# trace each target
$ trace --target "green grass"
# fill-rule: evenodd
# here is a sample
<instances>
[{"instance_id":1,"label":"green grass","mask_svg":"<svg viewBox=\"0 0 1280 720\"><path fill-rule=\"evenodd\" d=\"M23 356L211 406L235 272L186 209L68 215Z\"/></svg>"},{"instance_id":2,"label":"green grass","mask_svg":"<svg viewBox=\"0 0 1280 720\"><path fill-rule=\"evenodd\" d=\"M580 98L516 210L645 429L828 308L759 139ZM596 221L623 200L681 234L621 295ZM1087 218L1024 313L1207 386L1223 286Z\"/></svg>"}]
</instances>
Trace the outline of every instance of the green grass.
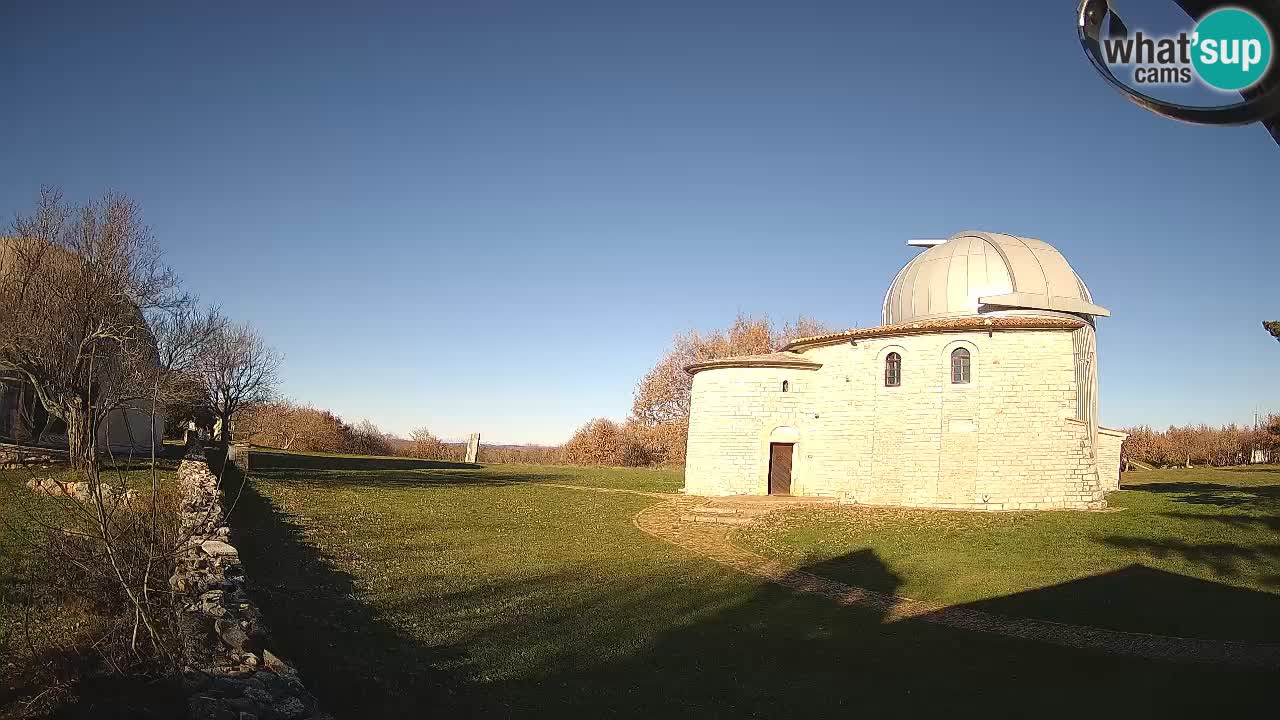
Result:
<instances>
[{"instance_id":1,"label":"green grass","mask_svg":"<svg viewBox=\"0 0 1280 720\"><path fill-rule=\"evenodd\" d=\"M328 707L345 717L408 717L469 715L484 717L810 717L885 712L901 715L959 711L979 703L989 711L1052 705L1060 712L1231 712L1269 700L1275 674L1123 659L908 621L886 623L881 615L768 585L645 535L630 523L635 512L658 500L634 494L596 493L553 487L549 483L649 490L678 487L678 473L527 466L382 468L283 467L262 463L245 487L232 520L249 576L280 651L295 662ZM852 540L804 567L819 572L860 564L863 576L882 586L910 573ZM1012 539L1004 547L1048 568L1079 551L1096 552L1089 544L1021 546ZM976 564L958 572L976 587L985 573L1011 590L1030 589ZM1132 509L1123 513L1059 516L1081 522L1138 516ZM1163 538L1163 531L1133 528L1136 537ZM1189 512L1216 513L1215 506L1198 506ZM1141 602L1157 607L1163 598L1146 596Z\"/></svg>"},{"instance_id":2,"label":"green grass","mask_svg":"<svg viewBox=\"0 0 1280 720\"><path fill-rule=\"evenodd\" d=\"M408 485L467 482L500 483L525 482L540 482L613 488L646 492L675 493L683 486L683 469L605 468L566 466L542 466L513 464L473 465L395 457L301 453L289 451L255 449L252 453L252 469L269 475L278 472L293 476L305 470L307 479L317 482L351 483L362 478ZM397 471L394 476L386 471Z\"/></svg>"},{"instance_id":3,"label":"green grass","mask_svg":"<svg viewBox=\"0 0 1280 720\"><path fill-rule=\"evenodd\" d=\"M737 544L797 566L821 566L823 574L843 581L948 604L971 603L991 611L1127 630L1197 637L1280 642L1280 472L1280 466L1255 466L1238 468L1141 471L1125 475L1123 489L1108 496L1113 512L968 513L884 508L841 508L818 512L782 514L733 536Z\"/></svg>"}]
</instances>

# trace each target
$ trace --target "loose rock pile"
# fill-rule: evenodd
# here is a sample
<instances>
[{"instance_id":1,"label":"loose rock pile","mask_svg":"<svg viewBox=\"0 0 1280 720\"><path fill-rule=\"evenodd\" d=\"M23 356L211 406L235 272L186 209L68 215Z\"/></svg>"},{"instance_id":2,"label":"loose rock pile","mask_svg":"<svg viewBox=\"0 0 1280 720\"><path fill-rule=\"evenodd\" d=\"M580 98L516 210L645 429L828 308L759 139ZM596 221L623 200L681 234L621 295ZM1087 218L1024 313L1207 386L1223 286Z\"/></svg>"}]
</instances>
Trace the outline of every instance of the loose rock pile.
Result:
<instances>
[{"instance_id":1,"label":"loose rock pile","mask_svg":"<svg viewBox=\"0 0 1280 720\"><path fill-rule=\"evenodd\" d=\"M178 467L182 537L190 538L185 551L180 554L170 584L182 604L180 622L186 666L182 682L191 695L188 703L192 720L318 720L332 718L318 709L316 698L305 688L296 671L266 648L267 636L257 608L244 592L246 577L236 549L229 541L230 531L225 522L218 480L195 445Z\"/></svg>"},{"instance_id":2,"label":"loose rock pile","mask_svg":"<svg viewBox=\"0 0 1280 720\"><path fill-rule=\"evenodd\" d=\"M80 481L62 481L51 478L33 478L25 484L29 489L35 492L58 497L69 497L76 500L85 501L92 499L89 483ZM110 484L102 483L102 490L104 497L114 501L127 504L133 500L136 494L134 490L128 488L122 492Z\"/></svg>"}]
</instances>

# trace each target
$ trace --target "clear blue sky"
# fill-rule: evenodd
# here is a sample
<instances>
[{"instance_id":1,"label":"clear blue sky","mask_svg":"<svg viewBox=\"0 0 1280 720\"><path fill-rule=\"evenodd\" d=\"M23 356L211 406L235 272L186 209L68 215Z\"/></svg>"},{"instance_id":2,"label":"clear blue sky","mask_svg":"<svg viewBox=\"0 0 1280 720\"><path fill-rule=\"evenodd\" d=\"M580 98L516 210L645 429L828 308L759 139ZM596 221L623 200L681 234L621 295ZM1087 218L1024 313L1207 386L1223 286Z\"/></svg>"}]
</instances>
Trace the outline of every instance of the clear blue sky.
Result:
<instances>
[{"instance_id":1,"label":"clear blue sky","mask_svg":"<svg viewBox=\"0 0 1280 720\"><path fill-rule=\"evenodd\" d=\"M1103 421L1111 425L1248 421L1255 406L1280 410L1280 346L1261 330L1261 319L1280 319L1279 149L1261 128L1199 128L1158 118L1123 101L1094 74L1073 36L1074 0L988 2L988 18L966 2L882 3L874 13L850 3L540 2L426 3L329 9L313 3L4 3L0 18L0 212L30 208L40 183L58 184L75 200L115 187L134 196L188 287L261 330L286 356L286 394L401 433L421 424L448 438L479 430L492 442L560 441L589 416L625 416L634 385L678 330L724 326L739 311L791 317L804 312L835 326L878 325L881 297L897 269L914 253L903 241L977 228L1039 237L1059 247L1115 316L1100 322Z\"/></svg>"}]
</instances>

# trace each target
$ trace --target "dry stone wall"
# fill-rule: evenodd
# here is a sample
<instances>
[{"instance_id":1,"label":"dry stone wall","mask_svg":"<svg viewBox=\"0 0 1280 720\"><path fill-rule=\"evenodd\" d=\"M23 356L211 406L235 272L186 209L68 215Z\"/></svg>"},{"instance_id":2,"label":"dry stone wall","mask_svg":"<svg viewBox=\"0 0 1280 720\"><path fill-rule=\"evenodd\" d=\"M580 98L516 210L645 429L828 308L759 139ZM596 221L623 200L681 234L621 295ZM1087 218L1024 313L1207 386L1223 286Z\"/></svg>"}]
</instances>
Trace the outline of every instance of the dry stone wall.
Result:
<instances>
[{"instance_id":1,"label":"dry stone wall","mask_svg":"<svg viewBox=\"0 0 1280 720\"><path fill-rule=\"evenodd\" d=\"M0 443L0 469L10 469L28 467L48 468L54 465L67 462L67 455L65 451L47 448Z\"/></svg>"},{"instance_id":2,"label":"dry stone wall","mask_svg":"<svg viewBox=\"0 0 1280 720\"><path fill-rule=\"evenodd\" d=\"M178 468L182 536L190 539L180 554L170 583L178 602L185 664L183 682L190 695L188 704L192 720L298 720L331 718L319 709L317 699L305 688L296 671L268 649L268 635L257 608L245 593L246 576L226 523L219 482L197 446L193 446Z\"/></svg>"}]
</instances>

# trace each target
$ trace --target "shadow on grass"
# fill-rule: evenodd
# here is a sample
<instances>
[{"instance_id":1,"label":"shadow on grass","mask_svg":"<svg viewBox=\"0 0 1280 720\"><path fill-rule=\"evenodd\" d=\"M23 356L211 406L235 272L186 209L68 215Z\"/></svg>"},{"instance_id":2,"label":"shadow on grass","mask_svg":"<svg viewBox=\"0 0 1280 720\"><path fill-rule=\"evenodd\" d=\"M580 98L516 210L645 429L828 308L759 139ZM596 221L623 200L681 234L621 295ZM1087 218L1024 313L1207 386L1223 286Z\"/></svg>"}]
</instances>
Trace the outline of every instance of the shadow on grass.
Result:
<instances>
[{"instance_id":1,"label":"shadow on grass","mask_svg":"<svg viewBox=\"0 0 1280 720\"><path fill-rule=\"evenodd\" d=\"M1253 515L1228 515L1166 512L1168 513L1158 513L1163 517L1167 517L1179 520L1189 520L1202 521L1223 524L1237 529L1256 528L1280 532L1280 515L1261 516Z\"/></svg>"},{"instance_id":2,"label":"shadow on grass","mask_svg":"<svg viewBox=\"0 0 1280 720\"><path fill-rule=\"evenodd\" d=\"M249 593L258 604L271 633L274 649L297 666L310 688L330 710L342 717L423 717L465 709L455 675L438 667L466 668L466 653L460 647L424 647L396 628L392 622L357 598L355 579L332 564L305 539L302 528L292 523L255 489L252 481L243 484L235 468L229 468L224 482L228 493L241 493L231 518L234 539L250 579Z\"/></svg>"},{"instance_id":3,"label":"shadow on grass","mask_svg":"<svg viewBox=\"0 0 1280 720\"><path fill-rule=\"evenodd\" d=\"M306 483L331 487L370 487L399 488L442 486L501 486L529 482L553 481L560 478L551 474L528 473L516 473L496 475L481 469L436 471L424 470L397 471L393 470L358 472L338 470L259 470L255 468L249 473L254 477L270 480Z\"/></svg>"},{"instance_id":4,"label":"shadow on grass","mask_svg":"<svg viewBox=\"0 0 1280 720\"><path fill-rule=\"evenodd\" d=\"M397 470L463 469L478 469L482 467L477 464L422 460L409 458L375 457L352 457L283 453L276 453L268 451L256 450L251 452L250 463L251 472L274 470L359 470L374 471Z\"/></svg>"},{"instance_id":5,"label":"shadow on grass","mask_svg":"<svg viewBox=\"0 0 1280 720\"><path fill-rule=\"evenodd\" d=\"M1117 536L1109 536L1102 539L1104 544L1161 558L1174 556L1212 569L1217 575L1225 577L1239 577L1246 571L1260 565L1273 565L1280 561L1280 544L1241 545L1236 543L1220 542L1197 543L1187 542L1177 538L1154 539Z\"/></svg>"},{"instance_id":6,"label":"shadow on grass","mask_svg":"<svg viewBox=\"0 0 1280 720\"><path fill-rule=\"evenodd\" d=\"M1185 637L1265 643L1280 643L1280 595L1225 584L1170 572L1137 563L1122 568L1062 583L967 604L962 607L1003 615L1035 618L1126 631ZM1252 553L1237 554L1233 549L1221 549L1225 555L1214 560L1220 563L1229 557L1238 562L1259 562L1263 557ZM1178 552L1174 549L1161 550L1114 538L1116 546L1140 550L1159 556L1164 552Z\"/></svg>"},{"instance_id":7,"label":"shadow on grass","mask_svg":"<svg viewBox=\"0 0 1280 720\"><path fill-rule=\"evenodd\" d=\"M821 560L812 560L803 566L801 570L820 577L834 580L861 588L887 594L895 595L904 580L884 563L874 550L866 548L837 557Z\"/></svg>"},{"instance_id":8,"label":"shadow on grass","mask_svg":"<svg viewBox=\"0 0 1280 720\"><path fill-rule=\"evenodd\" d=\"M636 607L636 614L666 630L640 651L590 665L546 667L545 672L491 686L489 715L505 717L832 717L881 714L897 717L965 714L968 709L998 715L1000 710L1053 706L1050 715L1104 711L1107 716L1262 709L1270 705L1273 673L1146 661L955 629L917 620L885 623L892 601L879 608L840 607L825 598L765 584L700 620L685 625ZM831 563L859 567L866 577L880 578L879 590L892 593L898 575L869 549L800 570L818 575ZM1050 594L1067 603L1083 586L1070 583L1028 593L1013 604L1026 607L1033 595Z\"/></svg>"},{"instance_id":9,"label":"shadow on grass","mask_svg":"<svg viewBox=\"0 0 1280 720\"><path fill-rule=\"evenodd\" d=\"M564 480L563 476L552 473L506 471L499 473L477 464L439 462L396 458L355 458L264 453L255 451L251 456L250 476L268 480L306 483L334 487L376 487L395 488L480 485L485 486L500 486L524 483ZM221 456L210 454L210 465L215 468L222 467Z\"/></svg>"},{"instance_id":10,"label":"shadow on grass","mask_svg":"<svg viewBox=\"0 0 1280 720\"><path fill-rule=\"evenodd\" d=\"M1280 505L1280 485L1263 485L1255 486L1197 482L1158 482L1141 484L1127 484L1121 489L1171 495L1174 502L1196 505L1209 505L1224 508L1233 508L1245 510L1268 509Z\"/></svg>"}]
</instances>

